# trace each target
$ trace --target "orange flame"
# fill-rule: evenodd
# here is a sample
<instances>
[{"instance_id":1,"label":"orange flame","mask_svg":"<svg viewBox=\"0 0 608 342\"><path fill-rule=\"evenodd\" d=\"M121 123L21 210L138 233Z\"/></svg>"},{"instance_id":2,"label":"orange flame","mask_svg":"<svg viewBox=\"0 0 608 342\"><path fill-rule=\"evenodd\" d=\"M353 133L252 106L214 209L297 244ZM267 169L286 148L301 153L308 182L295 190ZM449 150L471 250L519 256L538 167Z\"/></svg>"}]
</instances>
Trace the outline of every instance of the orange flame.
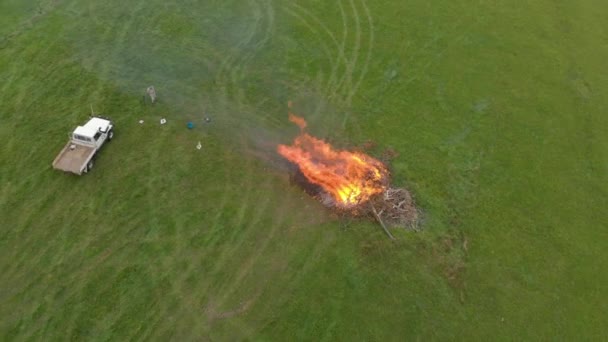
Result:
<instances>
[{"instance_id":1,"label":"orange flame","mask_svg":"<svg viewBox=\"0 0 608 342\"><path fill-rule=\"evenodd\" d=\"M345 208L349 208L366 202L374 195L386 190L388 182L388 170L381 162L363 153L336 150L329 144L304 132L306 121L302 118L290 113L288 118L300 127L302 131L294 140L292 145L278 145L277 150L279 154L298 166L308 181L319 186L333 198L335 205Z\"/></svg>"},{"instance_id":2,"label":"orange flame","mask_svg":"<svg viewBox=\"0 0 608 342\"><path fill-rule=\"evenodd\" d=\"M299 126L301 130L304 130L306 128L307 124L307 122L302 118L295 115L291 113L289 113L289 120Z\"/></svg>"}]
</instances>

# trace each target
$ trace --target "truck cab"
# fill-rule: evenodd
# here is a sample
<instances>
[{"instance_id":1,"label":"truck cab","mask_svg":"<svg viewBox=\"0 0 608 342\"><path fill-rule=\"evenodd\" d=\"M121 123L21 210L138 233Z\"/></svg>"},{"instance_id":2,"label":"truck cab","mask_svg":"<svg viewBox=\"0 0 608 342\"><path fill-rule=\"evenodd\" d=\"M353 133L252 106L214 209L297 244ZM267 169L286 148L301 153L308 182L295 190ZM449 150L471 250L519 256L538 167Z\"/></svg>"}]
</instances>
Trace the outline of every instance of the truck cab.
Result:
<instances>
[{"instance_id":1,"label":"truck cab","mask_svg":"<svg viewBox=\"0 0 608 342\"><path fill-rule=\"evenodd\" d=\"M97 117L93 117L83 126L78 126L73 132L70 139L73 143L92 147L99 149L107 140L111 140L113 137L113 126L110 120Z\"/></svg>"}]
</instances>

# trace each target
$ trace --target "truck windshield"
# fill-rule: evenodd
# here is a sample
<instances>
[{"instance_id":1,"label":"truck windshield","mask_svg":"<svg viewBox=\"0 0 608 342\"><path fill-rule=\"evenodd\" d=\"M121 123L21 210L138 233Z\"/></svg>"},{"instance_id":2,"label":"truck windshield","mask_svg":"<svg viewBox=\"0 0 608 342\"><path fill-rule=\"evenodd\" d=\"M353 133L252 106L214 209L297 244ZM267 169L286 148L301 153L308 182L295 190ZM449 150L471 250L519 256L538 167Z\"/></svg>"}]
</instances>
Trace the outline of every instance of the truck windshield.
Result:
<instances>
[{"instance_id":1,"label":"truck windshield","mask_svg":"<svg viewBox=\"0 0 608 342\"><path fill-rule=\"evenodd\" d=\"M73 135L74 139L84 141L89 142L92 140L88 137L84 136L81 135L75 134Z\"/></svg>"}]
</instances>

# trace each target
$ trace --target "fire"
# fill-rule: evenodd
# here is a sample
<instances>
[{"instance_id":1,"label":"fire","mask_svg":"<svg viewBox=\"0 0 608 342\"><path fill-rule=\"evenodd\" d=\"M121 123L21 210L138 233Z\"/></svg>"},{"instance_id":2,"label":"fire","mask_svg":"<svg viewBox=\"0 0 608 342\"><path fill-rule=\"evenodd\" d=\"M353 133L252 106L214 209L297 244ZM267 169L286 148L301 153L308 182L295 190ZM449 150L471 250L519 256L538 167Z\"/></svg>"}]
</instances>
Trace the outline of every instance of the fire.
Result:
<instances>
[{"instance_id":1,"label":"fire","mask_svg":"<svg viewBox=\"0 0 608 342\"><path fill-rule=\"evenodd\" d=\"M304 130L306 128L307 124L307 122L302 118L295 115L291 113L289 113L289 120L299 126L301 130Z\"/></svg>"},{"instance_id":2,"label":"fire","mask_svg":"<svg viewBox=\"0 0 608 342\"><path fill-rule=\"evenodd\" d=\"M301 130L300 134L296 137L291 145L278 145L277 149L278 153L288 160L297 165L308 181L319 186L331 196L335 205L344 208L350 208L367 202L372 196L384 192L388 186L388 170L380 161L362 153L334 149L330 144L309 134L304 131L307 125L306 121L302 118L290 113L289 120L298 125Z\"/></svg>"}]
</instances>

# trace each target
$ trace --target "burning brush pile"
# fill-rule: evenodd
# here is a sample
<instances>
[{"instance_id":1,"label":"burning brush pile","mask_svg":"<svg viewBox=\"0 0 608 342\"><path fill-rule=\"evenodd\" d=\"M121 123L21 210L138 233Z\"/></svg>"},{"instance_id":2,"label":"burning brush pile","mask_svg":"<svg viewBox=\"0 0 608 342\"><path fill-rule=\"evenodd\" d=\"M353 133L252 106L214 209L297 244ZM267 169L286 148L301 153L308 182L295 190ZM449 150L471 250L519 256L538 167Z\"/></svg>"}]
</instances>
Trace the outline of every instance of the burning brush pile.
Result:
<instances>
[{"instance_id":1,"label":"burning brush pile","mask_svg":"<svg viewBox=\"0 0 608 342\"><path fill-rule=\"evenodd\" d=\"M294 180L308 193L320 200L325 206L341 212L356 216L372 216L380 223L387 234L392 238L387 226L417 229L418 212L411 195L408 191L402 188L390 188L390 174L386 166L380 161L360 152L352 152L334 149L330 144L311 135L306 132L306 121L302 118L290 113L289 119L300 127L300 134L296 137L291 145L278 145L277 150L279 154L291 162L295 167Z\"/></svg>"}]
</instances>

